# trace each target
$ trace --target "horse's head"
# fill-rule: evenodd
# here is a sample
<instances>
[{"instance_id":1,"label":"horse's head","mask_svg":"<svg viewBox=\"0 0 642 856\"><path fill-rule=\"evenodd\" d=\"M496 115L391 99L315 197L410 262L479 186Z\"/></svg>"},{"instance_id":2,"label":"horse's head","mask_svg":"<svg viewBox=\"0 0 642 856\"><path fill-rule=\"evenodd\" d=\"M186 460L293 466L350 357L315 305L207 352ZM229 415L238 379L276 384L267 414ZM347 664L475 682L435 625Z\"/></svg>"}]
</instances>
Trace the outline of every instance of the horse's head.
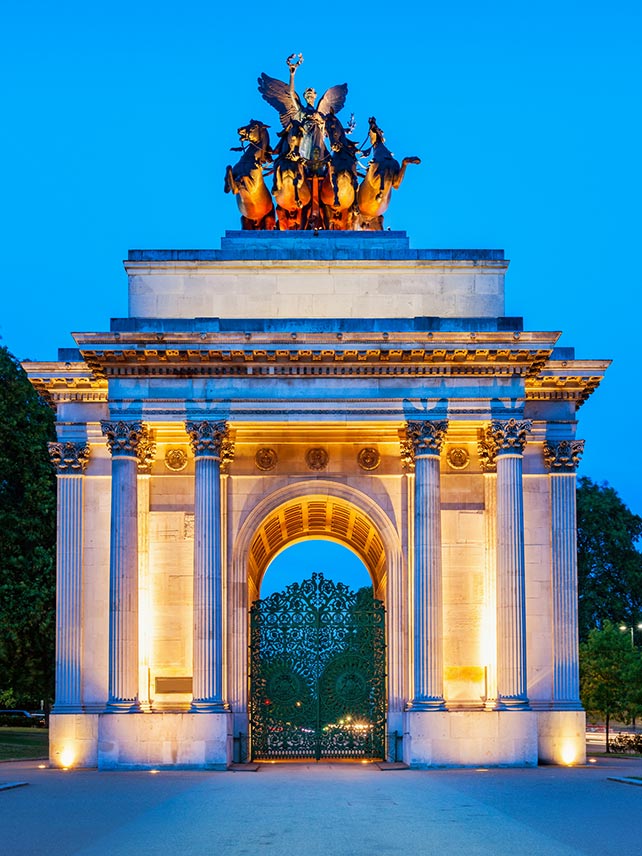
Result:
<instances>
[{"instance_id":1,"label":"horse's head","mask_svg":"<svg viewBox=\"0 0 642 856\"><path fill-rule=\"evenodd\" d=\"M375 117L370 117L368 121L369 125L369 137L371 145L375 145L386 142L383 131L377 125Z\"/></svg>"},{"instance_id":2,"label":"horse's head","mask_svg":"<svg viewBox=\"0 0 642 856\"><path fill-rule=\"evenodd\" d=\"M241 126L237 132L241 141L249 143L256 152L256 158L259 163L267 162L271 160L270 151L270 143L268 130L269 126L258 120L250 119L249 123L245 126Z\"/></svg>"}]
</instances>

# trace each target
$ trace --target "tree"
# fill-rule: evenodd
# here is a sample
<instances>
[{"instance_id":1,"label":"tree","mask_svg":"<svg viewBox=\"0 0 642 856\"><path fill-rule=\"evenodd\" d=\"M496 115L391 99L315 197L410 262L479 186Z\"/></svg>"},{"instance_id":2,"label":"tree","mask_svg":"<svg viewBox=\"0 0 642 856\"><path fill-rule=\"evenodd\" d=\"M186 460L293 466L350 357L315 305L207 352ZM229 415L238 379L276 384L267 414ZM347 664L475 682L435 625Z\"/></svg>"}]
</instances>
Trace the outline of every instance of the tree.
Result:
<instances>
[{"instance_id":1,"label":"tree","mask_svg":"<svg viewBox=\"0 0 642 856\"><path fill-rule=\"evenodd\" d=\"M602 628L594 628L589 632L587 641L580 645L580 691L582 703L588 712L599 716L605 720L606 730L606 751L610 753L609 735L611 718L616 717L627 722L631 713L629 707L632 701L630 679L640 654L631 647L628 636L624 635L607 619Z\"/></svg>"},{"instance_id":2,"label":"tree","mask_svg":"<svg viewBox=\"0 0 642 856\"><path fill-rule=\"evenodd\" d=\"M578 585L578 615L580 639L587 640L591 628L602 627L606 619L616 624L624 623L633 626L642 620L642 555L636 547L636 542L642 535L642 518L629 510L614 489L605 484L599 485L585 476L578 480L577 501Z\"/></svg>"},{"instance_id":3,"label":"tree","mask_svg":"<svg viewBox=\"0 0 642 856\"><path fill-rule=\"evenodd\" d=\"M56 496L55 476L48 456L47 441L55 440L54 414L36 392L16 359L4 347L0 349L0 692L11 693L19 705L33 704L43 698L49 700L53 697L55 630L55 574Z\"/></svg>"}]
</instances>

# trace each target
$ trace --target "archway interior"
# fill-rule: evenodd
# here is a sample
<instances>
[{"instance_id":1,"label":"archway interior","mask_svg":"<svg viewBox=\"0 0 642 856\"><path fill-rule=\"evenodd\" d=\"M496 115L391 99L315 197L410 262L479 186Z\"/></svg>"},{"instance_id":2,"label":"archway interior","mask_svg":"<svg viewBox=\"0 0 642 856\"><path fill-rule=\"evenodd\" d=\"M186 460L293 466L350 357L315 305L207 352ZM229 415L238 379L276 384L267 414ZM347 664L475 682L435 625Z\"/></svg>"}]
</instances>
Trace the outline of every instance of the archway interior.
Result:
<instances>
[{"instance_id":1,"label":"archway interior","mask_svg":"<svg viewBox=\"0 0 642 856\"><path fill-rule=\"evenodd\" d=\"M344 545L357 555L368 570L373 584L375 596L385 600L386 557L382 539L375 525L369 516L350 502L342 498L320 494L314 494L295 498L285 502L265 518L252 540L248 558L248 589L250 603L258 597L262 579L268 566L288 545L310 539L324 539Z\"/></svg>"},{"instance_id":2,"label":"archway interior","mask_svg":"<svg viewBox=\"0 0 642 856\"><path fill-rule=\"evenodd\" d=\"M343 545L332 540L310 538L287 545L270 563L261 580L260 597L265 598L276 592L282 591L293 582L300 582L308 578L315 572L320 572L327 579L337 582L345 583L349 588L356 591L364 587L372 587L372 580L367 568L357 554Z\"/></svg>"}]
</instances>

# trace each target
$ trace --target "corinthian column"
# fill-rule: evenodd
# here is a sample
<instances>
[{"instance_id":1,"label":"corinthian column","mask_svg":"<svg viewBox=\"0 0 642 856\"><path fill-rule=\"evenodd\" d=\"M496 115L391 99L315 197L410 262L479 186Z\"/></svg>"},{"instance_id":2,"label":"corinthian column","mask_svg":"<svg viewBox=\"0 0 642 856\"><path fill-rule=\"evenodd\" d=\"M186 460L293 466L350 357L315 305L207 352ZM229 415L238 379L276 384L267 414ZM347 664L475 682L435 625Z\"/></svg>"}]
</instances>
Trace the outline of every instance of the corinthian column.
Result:
<instances>
[{"instance_id":1,"label":"corinthian column","mask_svg":"<svg viewBox=\"0 0 642 856\"><path fill-rule=\"evenodd\" d=\"M56 564L56 648L55 695L54 714L82 712L82 591L83 509L83 474L89 458L89 449L87 445L70 442L48 443L50 457L57 473L57 541Z\"/></svg>"},{"instance_id":2,"label":"corinthian column","mask_svg":"<svg viewBox=\"0 0 642 856\"><path fill-rule=\"evenodd\" d=\"M526 659L524 528L523 513L522 456L527 434L532 422L511 419L507 421L493 421L488 432L496 450L497 564L497 634L498 640L497 697L496 709L528 709Z\"/></svg>"},{"instance_id":3,"label":"corinthian column","mask_svg":"<svg viewBox=\"0 0 642 856\"><path fill-rule=\"evenodd\" d=\"M224 697L223 676L223 637L221 534L221 488L220 479L221 463L232 458L233 450L227 432L227 425L224 421L218 422L201 421L185 423L195 457L195 507L194 600L193 693L192 710L196 712L216 712L229 709Z\"/></svg>"},{"instance_id":4,"label":"corinthian column","mask_svg":"<svg viewBox=\"0 0 642 856\"><path fill-rule=\"evenodd\" d=\"M112 459L110 558L109 651L109 691L107 711L116 713L140 710L138 694L138 562L137 451L145 432L141 422L101 422Z\"/></svg>"},{"instance_id":5,"label":"corinthian column","mask_svg":"<svg viewBox=\"0 0 642 856\"><path fill-rule=\"evenodd\" d=\"M581 710L579 692L577 597L576 497L576 471L584 446L584 441L564 440L557 443L544 443L544 461L550 472L552 529L552 613L553 635L553 708Z\"/></svg>"},{"instance_id":6,"label":"corinthian column","mask_svg":"<svg viewBox=\"0 0 642 856\"><path fill-rule=\"evenodd\" d=\"M415 466L415 533L414 537L415 557L414 580L414 695L410 705L411 709L438 710L445 708L443 696L442 581L440 477L440 454L448 425L445 421L408 421L407 436L411 443Z\"/></svg>"}]
</instances>

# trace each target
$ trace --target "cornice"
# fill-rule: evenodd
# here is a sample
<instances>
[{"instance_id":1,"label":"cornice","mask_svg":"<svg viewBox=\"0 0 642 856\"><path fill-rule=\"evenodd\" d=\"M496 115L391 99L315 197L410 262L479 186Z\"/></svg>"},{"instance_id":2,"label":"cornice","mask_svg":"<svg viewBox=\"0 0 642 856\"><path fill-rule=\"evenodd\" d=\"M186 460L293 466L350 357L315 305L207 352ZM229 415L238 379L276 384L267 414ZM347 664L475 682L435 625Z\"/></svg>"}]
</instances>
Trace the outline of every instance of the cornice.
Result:
<instances>
[{"instance_id":1,"label":"cornice","mask_svg":"<svg viewBox=\"0 0 642 856\"><path fill-rule=\"evenodd\" d=\"M319 272L326 268L337 270L361 270L382 272L382 259L270 259L218 260L167 260L143 261L125 260L123 263L128 276L193 274L197 272L207 274L246 273L250 270L286 270ZM471 259L448 260L444 259L418 259L396 260L386 259L384 273L407 270L424 270L429 269L439 272L452 270L458 272L470 270L477 272L505 273L509 265L509 260Z\"/></svg>"}]
</instances>

